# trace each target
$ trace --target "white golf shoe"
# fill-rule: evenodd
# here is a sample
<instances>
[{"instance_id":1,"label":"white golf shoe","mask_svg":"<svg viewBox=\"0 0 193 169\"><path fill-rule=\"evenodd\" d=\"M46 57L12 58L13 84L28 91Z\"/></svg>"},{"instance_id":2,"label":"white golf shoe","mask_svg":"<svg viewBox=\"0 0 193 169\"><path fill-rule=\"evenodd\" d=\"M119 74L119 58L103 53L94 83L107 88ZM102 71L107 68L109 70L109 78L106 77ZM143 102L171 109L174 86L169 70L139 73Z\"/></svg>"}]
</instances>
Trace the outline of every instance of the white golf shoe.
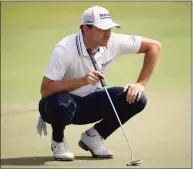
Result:
<instances>
[{"instance_id":1,"label":"white golf shoe","mask_svg":"<svg viewBox=\"0 0 193 169\"><path fill-rule=\"evenodd\" d=\"M66 161L70 161L74 160L74 155L70 152L66 141L64 137L63 142L57 142L52 139L51 148L52 149L55 160Z\"/></svg>"},{"instance_id":2,"label":"white golf shoe","mask_svg":"<svg viewBox=\"0 0 193 169\"><path fill-rule=\"evenodd\" d=\"M85 132L81 134L81 140L79 142L79 146L83 149L87 151L90 151L93 157L98 158L111 158L113 157L113 153L105 148L104 144L104 140L99 134L96 129L92 128L90 129Z\"/></svg>"}]
</instances>

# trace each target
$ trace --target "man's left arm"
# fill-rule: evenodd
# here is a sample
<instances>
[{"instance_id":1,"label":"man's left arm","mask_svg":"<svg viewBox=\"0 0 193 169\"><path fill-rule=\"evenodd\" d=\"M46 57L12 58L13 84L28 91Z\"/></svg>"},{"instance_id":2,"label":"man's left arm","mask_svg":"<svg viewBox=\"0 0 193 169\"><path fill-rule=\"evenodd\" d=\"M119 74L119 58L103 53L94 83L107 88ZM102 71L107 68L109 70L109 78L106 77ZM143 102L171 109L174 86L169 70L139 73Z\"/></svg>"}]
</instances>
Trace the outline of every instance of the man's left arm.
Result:
<instances>
[{"instance_id":1,"label":"man's left arm","mask_svg":"<svg viewBox=\"0 0 193 169\"><path fill-rule=\"evenodd\" d=\"M141 71L137 80L136 83L130 84L125 88L127 92L127 99L126 97L127 102L132 103L134 103L136 99L139 100L143 91L144 91L144 86L146 86L152 74L157 62L160 55L161 44L158 41L150 39L144 38L142 38L141 43L140 49L139 49L138 53L145 53L143 65Z\"/></svg>"},{"instance_id":2,"label":"man's left arm","mask_svg":"<svg viewBox=\"0 0 193 169\"><path fill-rule=\"evenodd\" d=\"M145 53L143 65L142 69L136 83L139 83L143 85L144 87L147 84L151 76L156 65L158 59L160 55L161 44L157 41L145 38L142 39L142 40L140 49L138 53Z\"/></svg>"}]
</instances>

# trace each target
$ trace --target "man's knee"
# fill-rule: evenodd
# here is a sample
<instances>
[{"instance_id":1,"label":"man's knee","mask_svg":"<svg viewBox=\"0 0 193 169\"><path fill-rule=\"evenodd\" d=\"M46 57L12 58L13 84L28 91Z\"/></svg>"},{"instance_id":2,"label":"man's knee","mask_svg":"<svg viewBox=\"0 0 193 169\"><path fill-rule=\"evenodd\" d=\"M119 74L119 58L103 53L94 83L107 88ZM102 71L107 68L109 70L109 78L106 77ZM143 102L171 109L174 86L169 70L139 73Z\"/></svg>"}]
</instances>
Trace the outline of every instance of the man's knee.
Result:
<instances>
[{"instance_id":1,"label":"man's knee","mask_svg":"<svg viewBox=\"0 0 193 169\"><path fill-rule=\"evenodd\" d=\"M56 121L64 123L66 125L70 124L71 123L74 116L74 113L76 109L76 105L73 99L69 94L65 93L61 93L56 95L49 101L51 101L50 108L52 119Z\"/></svg>"},{"instance_id":2,"label":"man's knee","mask_svg":"<svg viewBox=\"0 0 193 169\"><path fill-rule=\"evenodd\" d=\"M139 100L140 101L135 102L136 106L137 112L140 112L146 107L147 103L147 97L143 94L142 94Z\"/></svg>"}]
</instances>

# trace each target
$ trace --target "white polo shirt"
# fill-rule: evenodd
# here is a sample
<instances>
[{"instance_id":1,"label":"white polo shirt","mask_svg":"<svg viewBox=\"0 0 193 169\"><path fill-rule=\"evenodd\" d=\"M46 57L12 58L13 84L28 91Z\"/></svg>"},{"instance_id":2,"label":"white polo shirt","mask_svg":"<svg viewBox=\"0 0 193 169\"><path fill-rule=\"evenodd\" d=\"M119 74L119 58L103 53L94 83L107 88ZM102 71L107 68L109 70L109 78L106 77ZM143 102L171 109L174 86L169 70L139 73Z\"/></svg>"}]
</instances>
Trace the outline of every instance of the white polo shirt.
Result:
<instances>
[{"instance_id":1,"label":"white polo shirt","mask_svg":"<svg viewBox=\"0 0 193 169\"><path fill-rule=\"evenodd\" d=\"M95 70L90 59L83 41L82 32L77 34L73 34L64 38L57 44L53 50L50 60L45 72L44 76L52 80L62 80L62 81L75 79L80 78L86 75L90 70ZM100 47L98 52L95 54L95 58L99 67L101 71L105 71L113 62L117 57L122 55L132 53L136 53L139 51L141 44L141 37L133 35L127 35L112 33L108 43L107 47ZM88 85L69 92L75 95L81 96L85 96L95 91L98 85L99 84L93 85Z\"/></svg>"}]
</instances>

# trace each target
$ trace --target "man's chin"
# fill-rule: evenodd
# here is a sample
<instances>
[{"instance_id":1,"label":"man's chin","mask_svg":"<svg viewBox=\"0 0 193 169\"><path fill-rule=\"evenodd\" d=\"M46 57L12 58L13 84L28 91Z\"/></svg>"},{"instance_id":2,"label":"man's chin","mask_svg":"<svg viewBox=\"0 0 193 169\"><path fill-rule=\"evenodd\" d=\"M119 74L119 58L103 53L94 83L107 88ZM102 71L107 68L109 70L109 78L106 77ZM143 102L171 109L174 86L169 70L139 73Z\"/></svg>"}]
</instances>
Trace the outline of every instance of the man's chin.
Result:
<instances>
[{"instance_id":1,"label":"man's chin","mask_svg":"<svg viewBox=\"0 0 193 169\"><path fill-rule=\"evenodd\" d=\"M103 44L102 42L100 46L105 47L108 45L108 41L104 41Z\"/></svg>"}]
</instances>

